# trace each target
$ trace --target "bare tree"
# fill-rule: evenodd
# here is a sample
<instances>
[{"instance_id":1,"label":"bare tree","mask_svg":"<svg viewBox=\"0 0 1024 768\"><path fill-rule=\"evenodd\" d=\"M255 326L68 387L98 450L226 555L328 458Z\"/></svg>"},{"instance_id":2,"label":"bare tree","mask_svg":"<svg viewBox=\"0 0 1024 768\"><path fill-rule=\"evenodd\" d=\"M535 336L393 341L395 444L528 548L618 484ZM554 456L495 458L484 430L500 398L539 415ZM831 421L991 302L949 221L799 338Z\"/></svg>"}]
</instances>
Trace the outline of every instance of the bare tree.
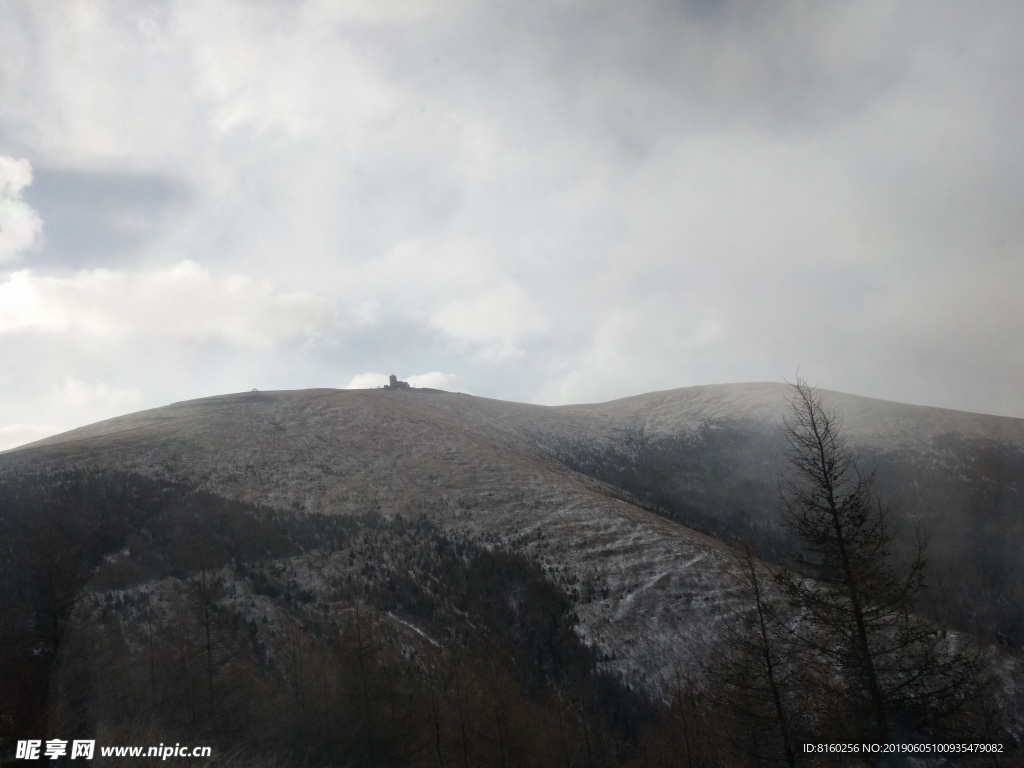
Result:
<instances>
[{"instance_id":1,"label":"bare tree","mask_svg":"<svg viewBox=\"0 0 1024 768\"><path fill-rule=\"evenodd\" d=\"M900 566L894 555L896 531L892 514L875 494L872 473L863 473L842 436L842 417L824 406L822 395L798 376L782 426L788 466L779 486L785 520L798 537L801 546L794 559L799 575L784 575L779 580L803 613L795 631L801 642L842 673L854 730L881 740L923 731L955 711L973 693L976 660L954 650L945 631L912 615L914 600L924 585L925 541L919 530L912 556Z\"/></svg>"},{"instance_id":2,"label":"bare tree","mask_svg":"<svg viewBox=\"0 0 1024 768\"><path fill-rule=\"evenodd\" d=\"M726 643L731 655L731 677L729 681L734 697L749 724L758 726L748 728L751 736L750 750L753 755L781 760L790 766L795 766L794 709L790 696L794 681L801 669L801 654L789 641L777 611L776 596L772 594L771 581L756 559L752 550L745 550L741 572L733 576L743 596L752 609L741 624L725 624Z\"/></svg>"}]
</instances>

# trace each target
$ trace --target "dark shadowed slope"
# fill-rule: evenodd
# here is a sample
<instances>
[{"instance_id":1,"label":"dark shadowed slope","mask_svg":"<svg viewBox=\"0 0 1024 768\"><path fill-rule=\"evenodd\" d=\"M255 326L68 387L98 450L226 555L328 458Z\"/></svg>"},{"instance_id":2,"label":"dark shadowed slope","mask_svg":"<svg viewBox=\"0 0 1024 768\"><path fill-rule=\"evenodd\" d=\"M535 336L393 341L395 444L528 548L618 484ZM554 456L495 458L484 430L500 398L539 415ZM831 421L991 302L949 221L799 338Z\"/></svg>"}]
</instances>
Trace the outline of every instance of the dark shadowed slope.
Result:
<instances>
[{"instance_id":1,"label":"dark shadowed slope","mask_svg":"<svg viewBox=\"0 0 1024 768\"><path fill-rule=\"evenodd\" d=\"M930 539L930 574L924 609L949 618L958 626L1024 647L1024 590L1015 574L1024 573L1024 550L1017 545L1024 533L1024 420L901 404L825 391L825 403L843 415L844 435L859 455L862 470L875 472L879 494L891 507L908 539L919 525ZM788 391L784 385L750 384L698 387L648 394L604 404L566 408L595 426L566 440L552 439L551 448L567 465L626 489L655 504L674 519L729 541L750 541L771 558L783 558L791 545L779 522L776 483L784 464L779 430Z\"/></svg>"}]
</instances>

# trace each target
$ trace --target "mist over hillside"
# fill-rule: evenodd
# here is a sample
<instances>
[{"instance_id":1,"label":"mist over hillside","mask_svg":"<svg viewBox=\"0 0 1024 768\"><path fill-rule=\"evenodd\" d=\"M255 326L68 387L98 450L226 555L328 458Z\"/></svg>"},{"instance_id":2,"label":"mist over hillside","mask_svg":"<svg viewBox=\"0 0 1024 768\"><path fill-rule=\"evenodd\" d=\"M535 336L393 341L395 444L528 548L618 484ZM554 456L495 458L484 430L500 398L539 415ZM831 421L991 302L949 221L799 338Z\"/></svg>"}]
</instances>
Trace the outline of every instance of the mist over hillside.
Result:
<instances>
[{"instance_id":1,"label":"mist over hillside","mask_svg":"<svg viewBox=\"0 0 1024 768\"><path fill-rule=\"evenodd\" d=\"M174 653L194 656L195 669L144 676L128 687L157 723L215 725L248 739L236 698L240 675L255 679L254 697L297 696L296 670L274 683L288 652L339 675L334 685L347 685L333 637L374 636L375 662L419 680L407 696L433 696L432 668L475 680L484 698L489 684L521 696L521 724L546 708L564 718L576 751L605 717L619 723L606 749L621 761L645 761L668 728L651 707L686 676L698 676L733 619L747 609L731 575L742 565L737 545L750 545L767 560L784 562L793 545L778 516L777 482L783 465L779 425L788 392L783 384L743 384L676 389L592 405L541 407L434 391L406 390L250 392L185 402L105 421L0 454L3 525L8 534L67 555L62 564L23 559L13 544L5 553L2 575L23 602L10 610L24 622L41 594L25 573L61 573L67 596L49 595L55 700L49 713L81 728L109 727L123 714L113 693L81 681L88 647L101 648L125 680L152 668L173 669ZM1021 534L1024 530L1024 421L926 408L826 392L826 403L842 413L844 433L907 533L918 524L930 535L929 580L919 610L987 643L1002 643L1000 669L1013 670L1024 635ZM451 731L436 751L487 754L490 735L471 748ZM302 689L328 723L336 698L327 690ZM76 695L94 703L94 713L79 721L68 702ZM379 763L384 730L358 747ZM205 616L191 634L174 634L183 616ZM523 755L559 739L550 732L539 742L521 739ZM571 701L611 702L572 714ZM1009 708L1020 690L1010 685L999 700ZM448 729L464 701L447 702ZM202 646L214 625L217 649ZM1007 725L1003 733L1019 739L1019 727ZM670 710L684 717L682 698ZM384 686L381 702L399 689Z\"/></svg>"},{"instance_id":2,"label":"mist over hillside","mask_svg":"<svg viewBox=\"0 0 1024 768\"><path fill-rule=\"evenodd\" d=\"M928 536L931 568L924 608L950 618L958 627L998 637L1002 641L1024 648L1024 590L1015 574L1024 573L1024 550L1015 545L1024 531L1024 420L894 403L825 391L825 404L842 416L843 433L860 458L861 469L874 474L880 496L901 524L903 543L910 541L917 526ZM691 388L634 397L607 404L574 407L574 412L592 420L588 432L553 439L550 451L568 466L632 492L680 522L734 543L752 543L764 556L781 560L794 545L780 519L778 484L785 462L781 426L787 395L785 385L757 384Z\"/></svg>"}]
</instances>

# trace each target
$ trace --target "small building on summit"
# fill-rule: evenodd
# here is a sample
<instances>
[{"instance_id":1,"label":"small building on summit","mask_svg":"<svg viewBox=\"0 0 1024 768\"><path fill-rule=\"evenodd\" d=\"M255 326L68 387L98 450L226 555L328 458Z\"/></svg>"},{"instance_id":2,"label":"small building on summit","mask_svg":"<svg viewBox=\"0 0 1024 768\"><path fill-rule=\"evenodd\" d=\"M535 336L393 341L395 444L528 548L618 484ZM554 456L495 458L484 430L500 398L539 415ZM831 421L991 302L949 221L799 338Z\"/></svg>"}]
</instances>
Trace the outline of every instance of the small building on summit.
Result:
<instances>
[{"instance_id":1,"label":"small building on summit","mask_svg":"<svg viewBox=\"0 0 1024 768\"><path fill-rule=\"evenodd\" d=\"M410 387L409 383L405 381L400 381L394 373L389 376L389 383L385 388L392 389L409 389Z\"/></svg>"}]
</instances>

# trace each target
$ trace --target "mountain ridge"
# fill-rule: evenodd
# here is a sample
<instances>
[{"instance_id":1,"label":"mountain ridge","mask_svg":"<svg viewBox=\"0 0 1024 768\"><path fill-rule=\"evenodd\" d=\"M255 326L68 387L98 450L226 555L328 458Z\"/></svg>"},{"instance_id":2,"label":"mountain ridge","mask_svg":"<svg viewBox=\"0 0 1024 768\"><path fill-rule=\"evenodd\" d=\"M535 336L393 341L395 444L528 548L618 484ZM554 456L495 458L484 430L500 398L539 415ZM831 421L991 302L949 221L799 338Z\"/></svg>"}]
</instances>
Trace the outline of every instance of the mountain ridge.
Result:
<instances>
[{"instance_id":1,"label":"mountain ridge","mask_svg":"<svg viewBox=\"0 0 1024 768\"><path fill-rule=\"evenodd\" d=\"M673 415L687 414L699 418L729 417L734 418L756 416L766 420L780 414L785 402L787 385L774 382L743 382L737 383L698 385L648 392L595 403L552 405L529 404L465 394L412 388L402 394L437 394L481 402L583 415L613 410L636 416L642 413L653 426L667 409ZM986 413L906 403L824 389L820 393L847 416L845 427L857 431L867 419L849 419L850 414L860 415L872 411L913 410L918 420L933 422L946 428L956 427L976 434L1024 442L1024 418L1001 416ZM112 428L123 420L186 406L232 400L244 402L289 396L318 397L345 393L378 393L380 389L357 390L325 388L229 393L182 401L117 416L1 451L2 455L40 446L58 443L104 428ZM684 399L688 403L685 410L664 408L669 405L679 405ZM723 397L723 393L733 393L733 397Z\"/></svg>"}]
</instances>

